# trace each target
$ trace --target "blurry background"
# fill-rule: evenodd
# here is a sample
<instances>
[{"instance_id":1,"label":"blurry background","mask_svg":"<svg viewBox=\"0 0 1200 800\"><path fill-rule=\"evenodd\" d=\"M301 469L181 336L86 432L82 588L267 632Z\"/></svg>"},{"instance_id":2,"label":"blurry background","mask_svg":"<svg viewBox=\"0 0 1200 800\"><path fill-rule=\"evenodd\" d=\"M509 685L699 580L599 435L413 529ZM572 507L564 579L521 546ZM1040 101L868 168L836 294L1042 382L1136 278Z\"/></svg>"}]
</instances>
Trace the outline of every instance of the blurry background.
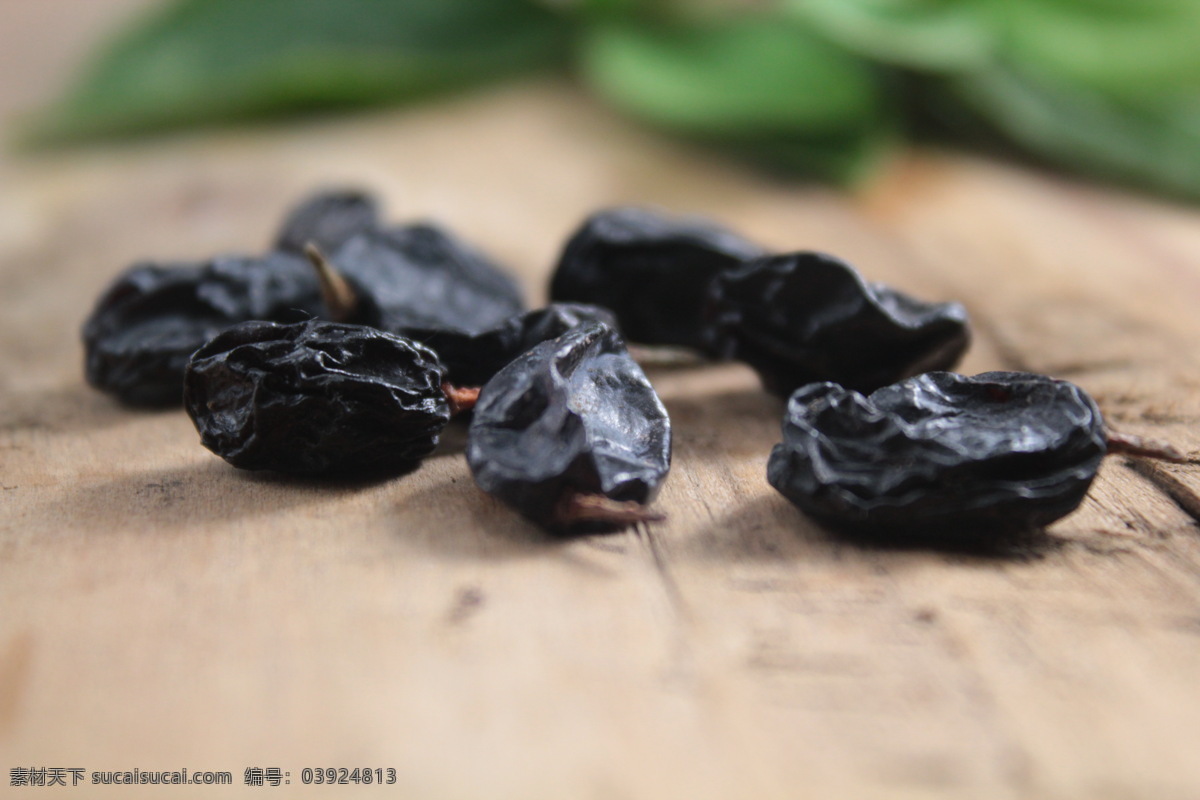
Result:
<instances>
[{"instance_id":1,"label":"blurry background","mask_svg":"<svg viewBox=\"0 0 1200 800\"><path fill-rule=\"evenodd\" d=\"M32 3L21 0L0 0L0 89L0 122L11 123L20 116L42 108L60 93L83 65L87 56L108 36L112 35L129 22L130 16L153 5L156 0L44 0Z\"/></svg>"},{"instance_id":2,"label":"blurry background","mask_svg":"<svg viewBox=\"0 0 1200 800\"><path fill-rule=\"evenodd\" d=\"M764 798L1086 798L1190 800L1200 795L1200 477L1194 464L1140 470L1109 458L1081 509L1050 529L1048 551L1005 558L855 546L828 534L766 485L764 470L783 408L738 364L650 371L675 428L674 466L657 505L669 520L609 537L551 541L475 488L456 437L412 474L368 485L289 481L237 471L203 449L185 413L131 411L84 384L79 328L102 289L132 262L262 252L287 208L318 186L352 184L380 193L388 221L432 217L512 267L535 304L566 236L596 207L628 202L708 215L773 249L825 249L919 298L964 302L976 336L961 370L1026 369L1070 378L1091 392L1114 424L1200 452L1200 222L1196 209L1044 168L899 141L941 141L966 104L926 104L921 119L893 105L902 98L944 98L964 81L1009 114L964 117L958 135L1028 159L1040 140L1139 171L1136 182L1180 195L1188 185L1189 58L1197 57L1191 0L835 0L803 3L805 34L785 24L709 26L724 3L566 2L563 18L514 0L338 0L318 10L307 0L195 0L189 14L266 10L258 30L203 18L163 31L130 20L158 3L85 0L0 0L0 102L10 135L43 145L4 152L0 184L0 766L231 770L236 784L205 798L263 793L241 782L246 767L287 768L294 783L281 796L331 797L338 790L297 784L303 767L396 767L399 796L441 798ZM417 60L346 57L346 42L399 41L389 25L365 23L352 9L391 14L423 9L423 54L496 53L437 15L503 8L566 32L562 51L525 41L577 78L531 63L532 75L354 114L304 114L262 122L247 100L271 98L277 113L354 86L361 104L401 85L385 75ZM857 192L779 176L778 166L866 166L824 176L861 181ZM177 115L237 106L239 125ZM1016 80L995 58L1001 43L1027 67ZM459 76L494 77L488 61L464 59ZM127 44L99 62L85 55L115 35ZM496 21L470 27L477 37L512 29ZM334 31L335 51L310 49ZM129 788L85 794L128 799ZM324 57L344 66L309 70Z\"/></svg>"},{"instance_id":3,"label":"blurry background","mask_svg":"<svg viewBox=\"0 0 1200 800\"><path fill-rule=\"evenodd\" d=\"M910 141L949 143L1005 151L1065 169L1181 197L1200 198L1200 5L1190 0L855 0L556 0L163 0L149 13L129 16L146 2L79 4L64 1L20 6L10 0L8 29L18 45L7 54L15 104L57 96L24 132L29 143L59 143L381 104L419 103L447 91L494 83L522 74L570 74L595 97L649 128L737 155L773 171L853 185L868 183ZM95 53L83 66L76 55L82 47Z\"/></svg>"}]
</instances>

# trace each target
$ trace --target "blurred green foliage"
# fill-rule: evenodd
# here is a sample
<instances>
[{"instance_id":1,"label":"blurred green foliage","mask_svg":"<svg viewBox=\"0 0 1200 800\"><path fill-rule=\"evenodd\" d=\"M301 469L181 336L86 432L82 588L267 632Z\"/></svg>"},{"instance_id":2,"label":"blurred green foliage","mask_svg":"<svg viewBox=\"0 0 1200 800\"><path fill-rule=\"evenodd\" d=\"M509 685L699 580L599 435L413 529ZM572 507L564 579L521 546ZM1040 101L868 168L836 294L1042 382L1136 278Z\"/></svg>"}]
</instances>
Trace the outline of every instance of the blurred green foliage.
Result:
<instances>
[{"instance_id":1,"label":"blurred green foliage","mask_svg":"<svg viewBox=\"0 0 1200 800\"><path fill-rule=\"evenodd\" d=\"M579 66L585 80L618 107L653 124L700 140L732 146L747 154L826 178L849 181L861 174L887 118L881 84L871 65L793 21L751 16L713 23L665 23L624 20L602 22L589 27L581 38Z\"/></svg>"},{"instance_id":2,"label":"blurred green foliage","mask_svg":"<svg viewBox=\"0 0 1200 800\"><path fill-rule=\"evenodd\" d=\"M568 23L560 17L522 0L173 0L109 45L74 90L43 120L38 133L47 138L74 139L256 117L291 111L414 100L444 90L563 62Z\"/></svg>"},{"instance_id":3,"label":"blurred green foliage","mask_svg":"<svg viewBox=\"0 0 1200 800\"><path fill-rule=\"evenodd\" d=\"M1005 143L1052 164L1188 197L1200 199L1200 0L572 0L173 0L108 46L74 90L47 114L38 132L45 139L69 139L247 118L295 110L410 100L522 71L572 66L585 84L625 112L660 128L807 174L843 181L864 177L906 133Z\"/></svg>"}]
</instances>

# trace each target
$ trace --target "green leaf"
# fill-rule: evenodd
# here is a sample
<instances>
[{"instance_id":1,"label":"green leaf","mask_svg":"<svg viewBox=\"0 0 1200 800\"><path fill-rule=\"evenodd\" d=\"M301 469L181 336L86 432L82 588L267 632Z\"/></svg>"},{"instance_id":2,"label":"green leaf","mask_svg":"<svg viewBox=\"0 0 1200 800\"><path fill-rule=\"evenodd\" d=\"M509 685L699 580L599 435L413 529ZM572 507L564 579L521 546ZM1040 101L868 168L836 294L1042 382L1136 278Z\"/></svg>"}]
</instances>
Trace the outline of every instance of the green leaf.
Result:
<instances>
[{"instance_id":1,"label":"green leaf","mask_svg":"<svg viewBox=\"0 0 1200 800\"><path fill-rule=\"evenodd\" d=\"M657 15L665 4L662 0L575 0L572 9L586 17L596 19L627 18L637 16L652 16Z\"/></svg>"},{"instance_id":2,"label":"green leaf","mask_svg":"<svg viewBox=\"0 0 1200 800\"><path fill-rule=\"evenodd\" d=\"M524 0L175 0L117 40L97 60L87 76L44 121L37 133L54 139L101 135L253 117L295 110L404 100L554 62L562 55L568 30L562 19Z\"/></svg>"},{"instance_id":3,"label":"green leaf","mask_svg":"<svg viewBox=\"0 0 1200 800\"><path fill-rule=\"evenodd\" d=\"M1014 142L1049 161L1081 171L1191 198L1200 198L1200 95L1194 92L1146 97L1136 101L1118 99L1100 92L1012 66L1000 66L955 80L950 86L956 96Z\"/></svg>"},{"instance_id":4,"label":"green leaf","mask_svg":"<svg viewBox=\"0 0 1200 800\"><path fill-rule=\"evenodd\" d=\"M858 179L878 158L887 137L881 134L887 116L878 77L868 64L794 23L769 16L752 16L730 21L668 25L629 22L600 25L589 31L582 52L583 73L592 86L617 106L653 124L704 141L725 145L750 158L792 171L843 181Z\"/></svg>"},{"instance_id":5,"label":"green leaf","mask_svg":"<svg viewBox=\"0 0 1200 800\"><path fill-rule=\"evenodd\" d=\"M782 153L790 166L827 177L844 178L856 171L872 150L887 114L878 76L867 63L789 20L757 15L716 23L659 24L630 22L601 24L589 30L581 52L583 76L599 93L625 111L655 125L702 140L729 145L750 154L776 161Z\"/></svg>"},{"instance_id":6,"label":"green leaf","mask_svg":"<svg viewBox=\"0 0 1200 800\"><path fill-rule=\"evenodd\" d=\"M748 138L725 143L727 147L744 158L778 172L817 177L851 187L867 183L894 152L901 138L895 126L882 124L878 127L859 131L849 131L824 137L816 135L802 135Z\"/></svg>"},{"instance_id":7,"label":"green leaf","mask_svg":"<svg viewBox=\"0 0 1200 800\"><path fill-rule=\"evenodd\" d=\"M998 8L1005 31L1001 48L1007 62L1070 82L1134 101L1148 94L1170 93L1183 89L1200 90L1200 3L1190 0L1139 0L1135 2L1108 0L1005 0Z\"/></svg>"},{"instance_id":8,"label":"green leaf","mask_svg":"<svg viewBox=\"0 0 1200 800\"><path fill-rule=\"evenodd\" d=\"M794 15L808 20L830 37L853 51L882 62L932 72L951 72L982 65L988 61L994 49L997 30L986 3L979 0L788 0L788 6Z\"/></svg>"},{"instance_id":9,"label":"green leaf","mask_svg":"<svg viewBox=\"0 0 1200 800\"><path fill-rule=\"evenodd\" d=\"M659 26L628 23L600 25L588 32L581 59L585 78L612 102L654 123L685 132L720 136L767 132L811 131L820 133L868 125L878 116L882 101L874 73L866 63L797 26L769 18L752 17L718 25Z\"/></svg>"}]
</instances>

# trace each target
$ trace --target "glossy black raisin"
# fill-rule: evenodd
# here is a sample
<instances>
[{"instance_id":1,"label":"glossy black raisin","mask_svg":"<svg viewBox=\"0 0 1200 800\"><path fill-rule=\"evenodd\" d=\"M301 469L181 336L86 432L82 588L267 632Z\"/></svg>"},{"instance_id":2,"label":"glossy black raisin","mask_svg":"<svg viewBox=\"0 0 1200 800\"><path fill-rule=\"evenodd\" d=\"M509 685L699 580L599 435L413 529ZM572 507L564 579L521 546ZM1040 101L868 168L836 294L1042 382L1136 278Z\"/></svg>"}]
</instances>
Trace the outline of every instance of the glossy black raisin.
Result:
<instances>
[{"instance_id":1,"label":"glossy black raisin","mask_svg":"<svg viewBox=\"0 0 1200 800\"><path fill-rule=\"evenodd\" d=\"M311 266L301 257L279 253L260 258L224 257L199 265L138 265L121 274L102 295L83 327L86 378L95 388L113 394L126 403L143 406L177 405L181 402L183 370L193 352L219 332L238 322L255 319L282 322L298 321L320 313L323 308L319 285Z\"/></svg>"},{"instance_id":2,"label":"glossy black raisin","mask_svg":"<svg viewBox=\"0 0 1200 800\"><path fill-rule=\"evenodd\" d=\"M405 470L435 449L439 435L449 420L450 410L443 386L443 369L432 351L407 339L362 326L315 321L286 325L250 321L226 330L195 353L185 373L184 402L205 446L236 467L305 474L333 474Z\"/></svg>"},{"instance_id":3,"label":"glossy black raisin","mask_svg":"<svg viewBox=\"0 0 1200 800\"><path fill-rule=\"evenodd\" d=\"M669 469L671 446L670 422L663 405L615 331L605 324L593 323L574 328L558 338L536 346L505 367L482 389L468 433L467 459L477 484L533 521L556 533L607 530L635 521L653 518L643 507L655 497Z\"/></svg>"},{"instance_id":4,"label":"glossy black raisin","mask_svg":"<svg viewBox=\"0 0 1200 800\"><path fill-rule=\"evenodd\" d=\"M289 212L276 238L274 249L301 255L310 243L326 252L332 251L356 234L375 229L380 226L378 203L373 196L360 190L347 189L320 192L308 197Z\"/></svg>"},{"instance_id":5,"label":"glossy black raisin","mask_svg":"<svg viewBox=\"0 0 1200 800\"><path fill-rule=\"evenodd\" d=\"M424 223L357 234L327 255L329 264L349 285L353 295L352 306L341 319L397 333L409 328L436 328L477 333L493 327L525 309L520 288L508 274L488 258L443 229Z\"/></svg>"},{"instance_id":6,"label":"glossy black raisin","mask_svg":"<svg viewBox=\"0 0 1200 800\"><path fill-rule=\"evenodd\" d=\"M832 256L811 251L761 258L720 274L711 283L710 302L712 349L724 356L744 361L757 371L767 390L785 397L799 387L816 381L832 381L859 391L870 391L898 380L928 371L950 369L959 361L970 341L965 309L958 303L925 303L880 283L868 283L853 267Z\"/></svg>"},{"instance_id":7,"label":"glossy black raisin","mask_svg":"<svg viewBox=\"0 0 1200 800\"><path fill-rule=\"evenodd\" d=\"M990 372L971 377L936 371L876 390L868 397L830 382L804 386L790 397L783 425L783 442L774 448L768 464L768 481L802 510L831 527L898 543L915 538L972 544L1038 529L1068 514L1080 504L1106 452L1106 431L1098 407L1082 389L1066 381L1020 372Z\"/></svg>"},{"instance_id":8,"label":"glossy black raisin","mask_svg":"<svg viewBox=\"0 0 1200 800\"><path fill-rule=\"evenodd\" d=\"M649 210L625 207L602 211L589 217L568 241L550 282L551 300L594 303L614 310L624 335L633 342L682 346L705 350L711 342L705 334L704 312L709 281L717 274L765 253L760 247L711 222L697 218L671 218Z\"/></svg>"},{"instance_id":9,"label":"glossy black raisin","mask_svg":"<svg viewBox=\"0 0 1200 800\"><path fill-rule=\"evenodd\" d=\"M447 379L459 386L483 386L501 369L523 353L541 343L555 338L578 326L591 322L601 322L616 328L616 322L612 313L604 308L584 304L554 303L544 308L521 313L488 330L472 333L454 329L409 327L403 329L402 334L426 345L437 353L447 372Z\"/></svg>"}]
</instances>

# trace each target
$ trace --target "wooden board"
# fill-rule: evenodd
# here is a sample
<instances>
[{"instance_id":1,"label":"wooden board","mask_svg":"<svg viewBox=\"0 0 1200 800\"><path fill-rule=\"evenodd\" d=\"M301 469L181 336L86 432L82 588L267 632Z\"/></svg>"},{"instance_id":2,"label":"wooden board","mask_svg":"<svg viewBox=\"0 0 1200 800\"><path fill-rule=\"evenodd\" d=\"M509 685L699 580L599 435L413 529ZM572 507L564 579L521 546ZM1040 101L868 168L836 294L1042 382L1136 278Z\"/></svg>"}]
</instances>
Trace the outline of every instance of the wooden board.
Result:
<instances>
[{"instance_id":1,"label":"wooden board","mask_svg":"<svg viewBox=\"0 0 1200 800\"><path fill-rule=\"evenodd\" d=\"M273 792L242 785L246 767L278 767L291 773L284 797L376 796L382 787L300 786L304 767L395 767L393 795L418 798L1192 798L1200 796L1200 476L1194 466L1146 467L1110 458L1081 510L1050 529L1050 546L1004 558L861 548L830 537L766 485L764 471L783 408L739 365L650 370L676 425L675 465L659 504L670 520L607 537L553 542L474 488L456 435L414 475L365 485L295 481L237 472L203 449L183 413L128 411L83 385L78 328L99 290L136 258L180 259L263 249L285 207L317 185L361 184L382 194L392 218L434 217L512 265L537 301L562 240L588 211L625 201L711 215L776 249L825 248L919 297L965 301L978 334L963 371L1021 367L1070 378L1094 393L1117 426L1199 448L1200 212L976 158L923 152L906 159L861 197L768 178L633 128L563 84L535 82L409 111L129 144L51 157L7 159L0 175L0 767L231 771L234 787L181 790L212 798ZM88 797L169 796L165 790L89 787Z\"/></svg>"}]
</instances>

